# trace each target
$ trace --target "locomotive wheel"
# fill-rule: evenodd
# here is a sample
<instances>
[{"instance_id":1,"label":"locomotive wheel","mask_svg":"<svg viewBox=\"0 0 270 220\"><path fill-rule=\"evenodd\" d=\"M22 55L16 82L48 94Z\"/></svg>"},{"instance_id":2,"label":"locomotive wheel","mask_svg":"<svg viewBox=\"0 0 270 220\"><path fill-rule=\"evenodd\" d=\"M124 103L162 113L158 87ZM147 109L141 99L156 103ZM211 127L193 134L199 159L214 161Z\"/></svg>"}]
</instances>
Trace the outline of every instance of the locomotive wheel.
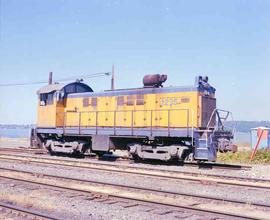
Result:
<instances>
[{"instance_id":1,"label":"locomotive wheel","mask_svg":"<svg viewBox=\"0 0 270 220\"><path fill-rule=\"evenodd\" d=\"M139 162L143 159L141 158L136 154L132 155L131 157L134 161L135 162Z\"/></svg>"},{"instance_id":2,"label":"locomotive wheel","mask_svg":"<svg viewBox=\"0 0 270 220\"><path fill-rule=\"evenodd\" d=\"M95 152L95 154L99 157L103 157L105 153L106 152Z\"/></svg>"},{"instance_id":3,"label":"locomotive wheel","mask_svg":"<svg viewBox=\"0 0 270 220\"><path fill-rule=\"evenodd\" d=\"M78 151L74 151L71 155L72 157L79 158L83 158L84 156L83 152Z\"/></svg>"},{"instance_id":4,"label":"locomotive wheel","mask_svg":"<svg viewBox=\"0 0 270 220\"><path fill-rule=\"evenodd\" d=\"M50 149L48 151L51 156L56 156L54 155L58 154Z\"/></svg>"}]
</instances>

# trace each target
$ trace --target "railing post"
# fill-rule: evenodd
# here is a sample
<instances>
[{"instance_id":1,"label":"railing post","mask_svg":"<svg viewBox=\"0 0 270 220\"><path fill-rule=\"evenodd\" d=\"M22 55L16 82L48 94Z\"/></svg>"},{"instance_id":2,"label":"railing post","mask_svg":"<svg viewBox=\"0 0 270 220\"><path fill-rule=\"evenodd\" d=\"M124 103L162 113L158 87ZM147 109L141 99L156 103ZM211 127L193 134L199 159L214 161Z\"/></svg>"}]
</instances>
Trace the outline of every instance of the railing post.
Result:
<instances>
[{"instance_id":1,"label":"railing post","mask_svg":"<svg viewBox=\"0 0 270 220\"><path fill-rule=\"evenodd\" d=\"M98 127L97 129L98 123L98 111L96 111L96 136L98 133Z\"/></svg>"},{"instance_id":2,"label":"railing post","mask_svg":"<svg viewBox=\"0 0 270 220\"><path fill-rule=\"evenodd\" d=\"M168 136L170 136L170 113L171 109L168 109Z\"/></svg>"},{"instance_id":3,"label":"railing post","mask_svg":"<svg viewBox=\"0 0 270 220\"><path fill-rule=\"evenodd\" d=\"M114 135L116 135L116 109L114 112Z\"/></svg>"},{"instance_id":4,"label":"railing post","mask_svg":"<svg viewBox=\"0 0 270 220\"><path fill-rule=\"evenodd\" d=\"M153 110L151 110L151 127L150 125L151 131L150 132L152 137L153 135L153 127L152 123L153 115Z\"/></svg>"},{"instance_id":5,"label":"railing post","mask_svg":"<svg viewBox=\"0 0 270 220\"><path fill-rule=\"evenodd\" d=\"M191 127L192 131L192 134L191 138L192 142L192 146L194 146L194 112L192 108L191 111L192 116L191 114L192 120L192 129ZM197 113L196 116L197 118Z\"/></svg>"},{"instance_id":6,"label":"railing post","mask_svg":"<svg viewBox=\"0 0 270 220\"><path fill-rule=\"evenodd\" d=\"M133 119L134 115L133 114L133 110L130 112L132 113L131 118L131 132L132 130L131 134L133 137Z\"/></svg>"},{"instance_id":7,"label":"railing post","mask_svg":"<svg viewBox=\"0 0 270 220\"><path fill-rule=\"evenodd\" d=\"M79 136L81 133L81 112L79 112Z\"/></svg>"},{"instance_id":8,"label":"railing post","mask_svg":"<svg viewBox=\"0 0 270 220\"><path fill-rule=\"evenodd\" d=\"M66 120L66 116L67 112L64 112L63 117L64 121L63 119L63 134L65 134Z\"/></svg>"},{"instance_id":9,"label":"railing post","mask_svg":"<svg viewBox=\"0 0 270 220\"><path fill-rule=\"evenodd\" d=\"M88 127L86 128L91 127L90 124L91 126L90 120L91 122L91 113L89 110L87 113L87 120L88 118L87 123L86 127Z\"/></svg>"},{"instance_id":10,"label":"railing post","mask_svg":"<svg viewBox=\"0 0 270 220\"><path fill-rule=\"evenodd\" d=\"M189 134L189 109L187 109L187 137Z\"/></svg>"}]
</instances>

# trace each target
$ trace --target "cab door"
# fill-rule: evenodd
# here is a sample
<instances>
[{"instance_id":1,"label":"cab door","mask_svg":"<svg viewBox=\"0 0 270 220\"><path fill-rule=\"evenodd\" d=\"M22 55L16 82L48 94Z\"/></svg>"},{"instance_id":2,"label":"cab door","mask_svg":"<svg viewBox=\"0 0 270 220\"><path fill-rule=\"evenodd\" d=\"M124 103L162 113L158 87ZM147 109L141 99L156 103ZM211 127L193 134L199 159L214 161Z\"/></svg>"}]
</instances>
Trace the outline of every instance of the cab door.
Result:
<instances>
[{"instance_id":1,"label":"cab door","mask_svg":"<svg viewBox=\"0 0 270 220\"><path fill-rule=\"evenodd\" d=\"M65 110L66 100L64 98L64 93L59 91L57 91L56 94L56 100L55 98L56 104L56 127L64 127L65 119Z\"/></svg>"},{"instance_id":2,"label":"cab door","mask_svg":"<svg viewBox=\"0 0 270 220\"><path fill-rule=\"evenodd\" d=\"M54 94L56 94L53 92L49 92L51 93L43 93L39 95L38 114L38 119L37 123L38 127L43 127L52 128L56 127L56 102Z\"/></svg>"},{"instance_id":3,"label":"cab door","mask_svg":"<svg viewBox=\"0 0 270 220\"><path fill-rule=\"evenodd\" d=\"M216 116L214 113L213 117L212 115L213 113L216 108L216 99L208 96L201 96L201 127L207 128L208 122L210 127L214 127L215 125L216 120ZM210 117L212 116L212 118Z\"/></svg>"}]
</instances>

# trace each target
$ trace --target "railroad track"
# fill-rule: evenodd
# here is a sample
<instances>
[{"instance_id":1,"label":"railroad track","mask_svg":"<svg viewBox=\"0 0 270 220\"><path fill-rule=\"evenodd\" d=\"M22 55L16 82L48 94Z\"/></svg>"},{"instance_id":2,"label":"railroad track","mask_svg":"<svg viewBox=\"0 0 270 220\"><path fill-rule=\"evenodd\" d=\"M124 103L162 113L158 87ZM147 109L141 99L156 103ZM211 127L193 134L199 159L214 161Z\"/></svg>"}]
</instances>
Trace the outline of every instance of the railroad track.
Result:
<instances>
[{"instance_id":1,"label":"railroad track","mask_svg":"<svg viewBox=\"0 0 270 220\"><path fill-rule=\"evenodd\" d=\"M176 180L196 182L202 184L216 184L233 186L244 187L251 187L257 189L270 189L270 180L266 179L260 179L226 175L210 174L204 174L196 172L182 171L170 171L162 169L154 168L143 168L132 165L123 164L115 163L111 164L93 161L81 162L74 161L62 159L42 158L34 156L26 155L12 155L12 156L2 153L0 156L0 160L39 164L46 165L54 165L64 167L68 167L92 170L97 170L105 172L113 172L125 174L136 175L140 175L150 177L154 177L171 179Z\"/></svg>"},{"instance_id":2,"label":"railroad track","mask_svg":"<svg viewBox=\"0 0 270 220\"><path fill-rule=\"evenodd\" d=\"M166 165L170 164L171 165L179 165L184 166L197 167L200 169L218 169L239 170L246 170L251 169L251 166L232 164L224 164L220 163L202 162L204 163L189 162L179 163L179 161L175 162L171 161L167 162L154 160L150 160L144 161L145 160L141 160L137 162L139 162L147 164L158 165L162 165L162 164ZM48 154L48 153L45 149L29 148L21 147L23 148L0 148L0 153L1 151L6 152L25 153L44 154ZM92 159L90 160L111 161L127 161L132 162L132 161L129 157L123 156L112 156L108 154L107 156L105 153L105 156L99 157L91 155L86 155L84 156Z\"/></svg>"},{"instance_id":3,"label":"railroad track","mask_svg":"<svg viewBox=\"0 0 270 220\"><path fill-rule=\"evenodd\" d=\"M108 199L117 198L126 199L140 203L140 202L144 202L157 205L164 205L170 208L178 208L221 215L225 216L250 219L269 219L270 211L270 205L256 203L247 205L245 201L233 200L188 194L184 194L172 191L156 190L151 188L109 183L61 176L57 175L49 175L41 173L35 173L24 171L11 169L1 168L0 178L9 180L18 181L29 184L36 184L63 190L70 190L82 193L92 193L104 195Z\"/></svg>"},{"instance_id":4,"label":"railroad track","mask_svg":"<svg viewBox=\"0 0 270 220\"><path fill-rule=\"evenodd\" d=\"M28 209L23 208L1 202L0 203L0 219L22 219L45 220L55 220L59 219L45 214L40 213L35 211L31 211Z\"/></svg>"},{"instance_id":5,"label":"railroad track","mask_svg":"<svg viewBox=\"0 0 270 220\"><path fill-rule=\"evenodd\" d=\"M184 162L184 166L190 166L197 167L203 169L220 169L225 170L223 169L230 170L249 170L253 167L245 165L230 164L214 163L208 162L194 163L190 162L186 162L185 164Z\"/></svg>"},{"instance_id":6,"label":"railroad track","mask_svg":"<svg viewBox=\"0 0 270 220\"><path fill-rule=\"evenodd\" d=\"M1 151L6 152L12 152L27 153L38 153L36 154L43 153L47 153L47 151L45 149L33 148L22 147L14 148L1 147L0 149L0 153Z\"/></svg>"}]
</instances>

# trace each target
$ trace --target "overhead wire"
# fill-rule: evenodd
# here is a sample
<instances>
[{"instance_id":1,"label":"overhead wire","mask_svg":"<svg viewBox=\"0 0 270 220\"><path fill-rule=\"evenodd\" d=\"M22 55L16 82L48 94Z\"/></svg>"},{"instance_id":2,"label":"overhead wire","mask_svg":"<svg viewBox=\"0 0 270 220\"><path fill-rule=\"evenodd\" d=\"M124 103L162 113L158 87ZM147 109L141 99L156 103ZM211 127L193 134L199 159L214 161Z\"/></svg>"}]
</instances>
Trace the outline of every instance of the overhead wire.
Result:
<instances>
[{"instance_id":1,"label":"overhead wire","mask_svg":"<svg viewBox=\"0 0 270 220\"><path fill-rule=\"evenodd\" d=\"M54 82L60 82L69 81L77 79L80 80L79 78L85 78L83 79L90 78L106 76L108 76L112 73L108 72L103 72L105 73L101 73L87 74L77 75L73 77L62 78L60 79L54 80ZM48 83L48 80L40 81L25 82L19 83L21 82L15 83L6 83L0 84L0 87L18 86L26 86L30 85L43 84Z\"/></svg>"}]
</instances>

